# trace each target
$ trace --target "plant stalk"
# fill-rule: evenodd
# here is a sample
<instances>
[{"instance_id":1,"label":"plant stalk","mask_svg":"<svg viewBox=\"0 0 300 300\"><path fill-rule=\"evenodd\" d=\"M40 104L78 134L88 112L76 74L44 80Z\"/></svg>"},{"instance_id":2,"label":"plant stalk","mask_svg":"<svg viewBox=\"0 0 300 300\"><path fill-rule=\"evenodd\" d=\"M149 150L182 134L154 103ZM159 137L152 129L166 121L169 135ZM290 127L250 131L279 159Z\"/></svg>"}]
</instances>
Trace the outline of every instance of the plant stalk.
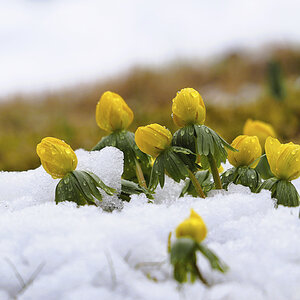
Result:
<instances>
[{"instance_id":1,"label":"plant stalk","mask_svg":"<svg viewBox=\"0 0 300 300\"><path fill-rule=\"evenodd\" d=\"M194 266L198 277L206 286L210 286L206 279L205 279L200 271L200 270L197 265L196 263Z\"/></svg>"},{"instance_id":2,"label":"plant stalk","mask_svg":"<svg viewBox=\"0 0 300 300\"><path fill-rule=\"evenodd\" d=\"M194 186L196 191L199 196L199 197L204 198L206 198L201 186L199 182L191 170L188 170L189 174L189 178L190 178Z\"/></svg>"},{"instance_id":3,"label":"plant stalk","mask_svg":"<svg viewBox=\"0 0 300 300\"><path fill-rule=\"evenodd\" d=\"M135 159L136 169L136 175L139 183L141 187L145 187L143 188L147 189L147 186L142 169L138 161L136 160Z\"/></svg>"},{"instance_id":4,"label":"plant stalk","mask_svg":"<svg viewBox=\"0 0 300 300\"><path fill-rule=\"evenodd\" d=\"M220 178L218 169L214 158L210 152L207 157L210 165L211 173L212 173L216 189L222 189L222 186Z\"/></svg>"}]
</instances>

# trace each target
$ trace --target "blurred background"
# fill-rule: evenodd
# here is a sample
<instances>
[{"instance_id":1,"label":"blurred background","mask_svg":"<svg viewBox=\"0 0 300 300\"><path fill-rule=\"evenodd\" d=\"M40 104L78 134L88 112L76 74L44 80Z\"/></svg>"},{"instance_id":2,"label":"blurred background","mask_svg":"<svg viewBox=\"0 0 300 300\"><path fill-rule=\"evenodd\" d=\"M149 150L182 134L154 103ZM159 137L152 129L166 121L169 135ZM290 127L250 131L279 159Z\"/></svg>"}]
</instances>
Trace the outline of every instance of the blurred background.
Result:
<instances>
[{"instance_id":1,"label":"blurred background","mask_svg":"<svg viewBox=\"0 0 300 300\"><path fill-rule=\"evenodd\" d=\"M207 108L207 125L213 128L229 142L239 135L247 118L262 120L273 125L281 141L300 142L300 23L299 18L300 4L299 0L259 0L245 1L227 0L146 1L130 0L126 1L74 0L0 0L0 170L25 170L37 167L40 163L35 151L36 145L43 137L52 136L65 140L74 149L80 148L91 149L105 133L98 128L95 121L95 107L102 93L107 90L117 92L124 98L135 113L135 119L130 128L134 132L138 126L156 122L166 126L173 131L177 129L171 119L171 103L178 90L185 87L192 87L198 90L203 97Z\"/></svg>"}]
</instances>

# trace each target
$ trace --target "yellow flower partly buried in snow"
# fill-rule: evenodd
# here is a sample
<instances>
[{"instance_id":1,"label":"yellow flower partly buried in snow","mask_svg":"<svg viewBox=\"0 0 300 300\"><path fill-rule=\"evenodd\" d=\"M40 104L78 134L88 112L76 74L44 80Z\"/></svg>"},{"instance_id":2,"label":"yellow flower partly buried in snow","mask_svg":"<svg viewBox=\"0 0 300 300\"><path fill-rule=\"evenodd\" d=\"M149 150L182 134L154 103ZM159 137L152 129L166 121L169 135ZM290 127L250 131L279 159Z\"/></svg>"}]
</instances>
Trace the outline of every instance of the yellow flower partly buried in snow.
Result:
<instances>
[{"instance_id":1,"label":"yellow flower partly buried in snow","mask_svg":"<svg viewBox=\"0 0 300 300\"><path fill-rule=\"evenodd\" d=\"M204 124L206 115L206 109L203 100L201 96L195 89L191 88L184 88L179 92L173 100L172 108L173 118L174 123L178 126L181 127L192 124Z\"/></svg>"},{"instance_id":2,"label":"yellow flower partly buried in snow","mask_svg":"<svg viewBox=\"0 0 300 300\"><path fill-rule=\"evenodd\" d=\"M176 229L176 236L177 238L184 237L190 237L196 241L196 242L200 242L205 239L205 238L207 234L207 229L205 224L202 218L192 209L191 210L190 217L185 220L181 223L180 223Z\"/></svg>"},{"instance_id":3,"label":"yellow flower partly buried in snow","mask_svg":"<svg viewBox=\"0 0 300 300\"><path fill-rule=\"evenodd\" d=\"M262 155L262 150L257 136L240 135L236 138L235 138L231 144L231 146L238 150L239 152L228 151L228 159L231 164L236 167L243 166L248 166L251 164ZM258 163L258 161L252 165L253 169Z\"/></svg>"},{"instance_id":4,"label":"yellow flower partly buried in snow","mask_svg":"<svg viewBox=\"0 0 300 300\"><path fill-rule=\"evenodd\" d=\"M266 155L272 172L277 178L286 180L290 181L295 179L300 176L300 145L297 145L291 142L287 144L281 144L276 138L268 137L265 145Z\"/></svg>"},{"instance_id":5,"label":"yellow flower partly buried in snow","mask_svg":"<svg viewBox=\"0 0 300 300\"><path fill-rule=\"evenodd\" d=\"M63 178L67 173L75 170L77 166L77 159L76 155L70 146L63 141L59 139L51 137L46 137L38 144L36 149L37 153L40 158L42 165L48 174L49 173L54 179L59 178Z\"/></svg>"},{"instance_id":6,"label":"yellow flower partly buried in snow","mask_svg":"<svg viewBox=\"0 0 300 300\"><path fill-rule=\"evenodd\" d=\"M152 124L150 125L138 127L135 133L135 141L140 150L145 153L150 155L154 158L158 156L161 152L170 147L172 139L172 135L170 131L166 128L158 124Z\"/></svg>"},{"instance_id":7,"label":"yellow flower partly buried in snow","mask_svg":"<svg viewBox=\"0 0 300 300\"><path fill-rule=\"evenodd\" d=\"M259 140L260 144L263 150L265 147L265 142L267 138L267 137L271 136L272 137L276 137L276 134L274 129L270 124L260 121L256 120L248 119L245 124L243 130L243 134L246 135L253 136L257 136Z\"/></svg>"},{"instance_id":8,"label":"yellow flower partly buried in snow","mask_svg":"<svg viewBox=\"0 0 300 300\"><path fill-rule=\"evenodd\" d=\"M133 121L134 115L132 111L124 100L121 96L113 92L107 91L101 97L96 107L96 121L98 126L102 129L108 132L114 132L112 131L127 129Z\"/></svg>"}]
</instances>

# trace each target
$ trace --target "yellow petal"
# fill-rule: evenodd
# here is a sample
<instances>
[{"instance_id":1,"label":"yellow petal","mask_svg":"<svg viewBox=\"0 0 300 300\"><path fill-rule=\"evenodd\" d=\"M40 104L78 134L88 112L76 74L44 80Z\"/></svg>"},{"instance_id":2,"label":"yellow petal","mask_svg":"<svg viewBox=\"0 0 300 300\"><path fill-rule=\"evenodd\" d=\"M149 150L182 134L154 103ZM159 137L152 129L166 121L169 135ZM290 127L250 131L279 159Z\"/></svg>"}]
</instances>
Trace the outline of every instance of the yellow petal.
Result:
<instances>
[{"instance_id":1,"label":"yellow petal","mask_svg":"<svg viewBox=\"0 0 300 300\"><path fill-rule=\"evenodd\" d=\"M250 165L254 168L258 163L258 158L262 155L262 152L260 144L258 139L257 136L253 136L241 135L234 139L234 140L231 145L233 147L238 150L240 151L238 152L230 151L229 149L228 154L228 159L231 164L236 167L243 166L248 166ZM252 165L251 165L255 160L257 160L257 162Z\"/></svg>"},{"instance_id":2,"label":"yellow petal","mask_svg":"<svg viewBox=\"0 0 300 300\"><path fill-rule=\"evenodd\" d=\"M300 146L295 144L291 142L287 144L281 144L276 138L268 137L266 141L266 155L272 172L277 178L282 179L289 180L294 180L300 176Z\"/></svg>"},{"instance_id":3,"label":"yellow petal","mask_svg":"<svg viewBox=\"0 0 300 300\"><path fill-rule=\"evenodd\" d=\"M191 213L189 218L180 223L176 229L176 237L189 237L193 239L197 242L200 242L205 239L205 238L207 234L207 229L205 224L202 218L193 210L191 210Z\"/></svg>"},{"instance_id":4,"label":"yellow petal","mask_svg":"<svg viewBox=\"0 0 300 300\"><path fill-rule=\"evenodd\" d=\"M133 121L134 116L132 111L124 100L121 96L113 92L107 91L101 97L96 107L96 121L99 127L105 131L112 132L118 130L127 129Z\"/></svg>"},{"instance_id":5,"label":"yellow petal","mask_svg":"<svg viewBox=\"0 0 300 300\"><path fill-rule=\"evenodd\" d=\"M191 88L184 88L179 92L173 100L172 107L173 119L174 123L180 127L183 127L190 124L203 124L205 121L206 113L206 109L202 98L200 94L195 90Z\"/></svg>"},{"instance_id":6,"label":"yellow petal","mask_svg":"<svg viewBox=\"0 0 300 300\"><path fill-rule=\"evenodd\" d=\"M172 135L170 131L164 127L158 124L152 124L150 125L138 127L135 133L135 140L137 145L141 151L150 155L156 158L161 152L170 147L172 139Z\"/></svg>"},{"instance_id":7,"label":"yellow petal","mask_svg":"<svg viewBox=\"0 0 300 300\"><path fill-rule=\"evenodd\" d=\"M245 135L253 136L257 136L260 142L262 149L264 150L266 138L270 136L272 137L276 137L276 134L274 129L270 124L260 121L257 120L253 121L252 119L248 119L245 124L244 126L243 133Z\"/></svg>"},{"instance_id":8,"label":"yellow petal","mask_svg":"<svg viewBox=\"0 0 300 300\"><path fill-rule=\"evenodd\" d=\"M56 138L50 137L42 139L41 143L38 144L36 149L37 153L40 158L42 164L47 173L48 173L54 178L60 178L64 177L67 173L76 169L77 165L77 159L76 155L70 146L63 141Z\"/></svg>"}]
</instances>

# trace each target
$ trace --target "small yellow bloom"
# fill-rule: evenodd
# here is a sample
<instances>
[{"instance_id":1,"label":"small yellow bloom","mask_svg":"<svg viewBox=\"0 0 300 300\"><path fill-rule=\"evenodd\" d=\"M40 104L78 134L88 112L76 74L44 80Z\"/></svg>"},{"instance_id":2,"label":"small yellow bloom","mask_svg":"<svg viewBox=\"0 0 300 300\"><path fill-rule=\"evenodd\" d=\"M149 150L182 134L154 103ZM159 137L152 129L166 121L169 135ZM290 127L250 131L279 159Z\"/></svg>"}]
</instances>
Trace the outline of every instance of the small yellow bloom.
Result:
<instances>
[{"instance_id":1,"label":"small yellow bloom","mask_svg":"<svg viewBox=\"0 0 300 300\"><path fill-rule=\"evenodd\" d=\"M290 181L295 179L300 176L300 145L295 144L291 142L287 144L281 144L276 138L268 137L266 141L265 147L267 159L269 163L271 171L276 177L280 179L284 179Z\"/></svg>"},{"instance_id":2,"label":"small yellow bloom","mask_svg":"<svg viewBox=\"0 0 300 300\"><path fill-rule=\"evenodd\" d=\"M257 136L253 136L241 135L236 138L235 138L231 144L231 146L238 150L239 152L228 151L228 159L231 164L236 167L243 166L248 166L252 163L262 155L262 150ZM257 165L259 161L258 161L257 161L254 165L250 166L254 168Z\"/></svg>"},{"instance_id":3,"label":"small yellow bloom","mask_svg":"<svg viewBox=\"0 0 300 300\"><path fill-rule=\"evenodd\" d=\"M173 100L172 108L173 118L174 123L179 127L183 127L190 124L204 124L206 115L206 109L203 100L201 96L195 89L191 88L185 88L178 92L176 96Z\"/></svg>"},{"instance_id":4,"label":"small yellow bloom","mask_svg":"<svg viewBox=\"0 0 300 300\"><path fill-rule=\"evenodd\" d=\"M76 155L70 146L63 141L59 139L51 137L46 137L38 144L36 149L37 153L40 158L42 165L46 171L48 173L55 179L64 177L67 173L76 169L77 165L77 159Z\"/></svg>"},{"instance_id":5,"label":"small yellow bloom","mask_svg":"<svg viewBox=\"0 0 300 300\"><path fill-rule=\"evenodd\" d=\"M181 223L180 223L176 229L176 236L177 238L184 237L190 237L196 241L196 242L200 242L205 239L205 238L207 234L207 229L205 224L202 218L192 209L191 210L190 217L185 220Z\"/></svg>"},{"instance_id":6,"label":"small yellow bloom","mask_svg":"<svg viewBox=\"0 0 300 300\"><path fill-rule=\"evenodd\" d=\"M265 147L265 142L267 138L267 137L271 136L272 137L276 137L276 135L275 131L271 125L267 123L258 120L254 121L252 119L248 119L245 124L243 130L243 134L246 135L253 136L257 136L259 140L260 144L263 150Z\"/></svg>"},{"instance_id":7,"label":"small yellow bloom","mask_svg":"<svg viewBox=\"0 0 300 300\"><path fill-rule=\"evenodd\" d=\"M137 145L141 151L150 155L155 158L164 150L170 147L172 139L172 135L170 131L164 127L158 124L152 124L150 125L138 127L135 133L135 141Z\"/></svg>"},{"instance_id":8,"label":"small yellow bloom","mask_svg":"<svg viewBox=\"0 0 300 300\"><path fill-rule=\"evenodd\" d=\"M96 121L99 127L104 130L108 132L112 132L118 130L127 129L130 125L132 123L134 115L132 111L124 100L121 96L112 92L108 91L103 93L96 107Z\"/></svg>"}]
</instances>

